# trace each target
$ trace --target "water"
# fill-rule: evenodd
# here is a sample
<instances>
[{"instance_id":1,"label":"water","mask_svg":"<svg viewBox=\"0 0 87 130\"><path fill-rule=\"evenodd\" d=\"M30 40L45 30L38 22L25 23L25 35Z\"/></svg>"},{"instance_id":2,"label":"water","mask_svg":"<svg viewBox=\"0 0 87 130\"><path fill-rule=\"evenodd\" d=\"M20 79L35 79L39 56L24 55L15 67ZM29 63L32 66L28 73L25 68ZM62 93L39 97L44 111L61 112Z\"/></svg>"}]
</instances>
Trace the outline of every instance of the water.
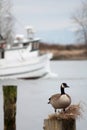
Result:
<instances>
[{"instance_id":1,"label":"water","mask_svg":"<svg viewBox=\"0 0 87 130\"><path fill-rule=\"evenodd\" d=\"M4 113L3 108L3 91L2 86L5 85L17 85L17 93L16 112L16 130L30 130L28 129L35 130L42 130L43 128L43 120L48 117L49 114L54 112L53 108L49 105L47 104L49 96L60 91L60 86L62 82L66 82L69 86L72 86L68 89L66 89L66 92L70 94L72 98L72 104L78 104L80 101L84 108L83 117L78 119L77 120L77 130L86 130L87 126L87 83L87 61L52 61L51 64L52 71L57 73L58 74L58 78L48 79L29 80L0 80L0 130L4 130L4 123L3 118Z\"/></svg>"}]
</instances>

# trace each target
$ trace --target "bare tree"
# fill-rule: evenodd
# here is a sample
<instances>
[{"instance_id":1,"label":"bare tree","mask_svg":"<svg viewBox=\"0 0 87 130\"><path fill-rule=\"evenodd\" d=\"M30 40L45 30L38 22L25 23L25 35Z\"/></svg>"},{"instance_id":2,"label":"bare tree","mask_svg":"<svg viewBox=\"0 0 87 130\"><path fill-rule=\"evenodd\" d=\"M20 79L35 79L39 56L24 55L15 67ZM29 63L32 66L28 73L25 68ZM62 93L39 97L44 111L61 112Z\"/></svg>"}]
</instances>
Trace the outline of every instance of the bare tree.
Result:
<instances>
[{"instance_id":1,"label":"bare tree","mask_svg":"<svg viewBox=\"0 0 87 130\"><path fill-rule=\"evenodd\" d=\"M6 43L8 44L12 44L13 42L13 17L11 11L12 13L12 5L11 0L0 0L0 34L6 39Z\"/></svg>"},{"instance_id":2,"label":"bare tree","mask_svg":"<svg viewBox=\"0 0 87 130\"><path fill-rule=\"evenodd\" d=\"M82 2L82 4L81 8L80 8L76 11L72 17L73 20L76 25L77 25L78 29L76 31L77 40L81 40L80 41L85 43L87 46L87 1L83 1L85 2Z\"/></svg>"},{"instance_id":3,"label":"bare tree","mask_svg":"<svg viewBox=\"0 0 87 130\"><path fill-rule=\"evenodd\" d=\"M2 0L0 2L0 35L2 32L2 15L3 17L2 11L3 5L2 7L3 3L2 5Z\"/></svg>"}]
</instances>

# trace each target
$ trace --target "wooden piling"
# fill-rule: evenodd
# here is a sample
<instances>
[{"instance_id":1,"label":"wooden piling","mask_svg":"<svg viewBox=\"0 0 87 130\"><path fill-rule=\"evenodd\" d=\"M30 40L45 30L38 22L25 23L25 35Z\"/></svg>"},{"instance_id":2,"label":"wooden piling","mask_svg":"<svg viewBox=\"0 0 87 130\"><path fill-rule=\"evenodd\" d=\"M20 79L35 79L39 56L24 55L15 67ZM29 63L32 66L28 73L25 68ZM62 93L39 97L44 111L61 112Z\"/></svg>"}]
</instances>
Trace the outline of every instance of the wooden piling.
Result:
<instances>
[{"instance_id":1,"label":"wooden piling","mask_svg":"<svg viewBox=\"0 0 87 130\"><path fill-rule=\"evenodd\" d=\"M82 116L82 110L81 112L82 108L80 104L74 104L72 105L71 105L67 108L65 112L61 111L57 113L51 113L50 116L49 114L47 119L44 119L44 124L43 129L46 130L76 130L76 119L77 119Z\"/></svg>"},{"instance_id":2,"label":"wooden piling","mask_svg":"<svg viewBox=\"0 0 87 130\"><path fill-rule=\"evenodd\" d=\"M4 130L16 130L16 107L17 93L17 86L9 85L5 86L3 86L3 93L4 105L3 103L4 111Z\"/></svg>"},{"instance_id":3,"label":"wooden piling","mask_svg":"<svg viewBox=\"0 0 87 130\"><path fill-rule=\"evenodd\" d=\"M44 125L43 129L46 130L76 130L76 123L75 119L45 119L44 121Z\"/></svg>"}]
</instances>

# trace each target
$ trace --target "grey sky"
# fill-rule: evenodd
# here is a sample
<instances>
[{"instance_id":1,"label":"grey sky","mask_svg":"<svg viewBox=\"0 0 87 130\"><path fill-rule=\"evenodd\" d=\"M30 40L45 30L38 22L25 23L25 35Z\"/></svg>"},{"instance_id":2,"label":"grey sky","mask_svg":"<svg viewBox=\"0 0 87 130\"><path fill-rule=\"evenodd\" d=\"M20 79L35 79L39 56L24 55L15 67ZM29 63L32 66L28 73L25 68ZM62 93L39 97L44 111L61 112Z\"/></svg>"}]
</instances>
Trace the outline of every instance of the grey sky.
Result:
<instances>
[{"instance_id":1,"label":"grey sky","mask_svg":"<svg viewBox=\"0 0 87 130\"><path fill-rule=\"evenodd\" d=\"M74 31L75 27L72 23L71 18L72 13L81 5L81 0L14 0L13 4L14 14L16 18L16 32L18 32L18 33L23 31L22 28L24 29L24 27L28 25L32 25L34 28L36 30L40 32L45 31L57 30L61 30L68 29L70 31Z\"/></svg>"}]
</instances>

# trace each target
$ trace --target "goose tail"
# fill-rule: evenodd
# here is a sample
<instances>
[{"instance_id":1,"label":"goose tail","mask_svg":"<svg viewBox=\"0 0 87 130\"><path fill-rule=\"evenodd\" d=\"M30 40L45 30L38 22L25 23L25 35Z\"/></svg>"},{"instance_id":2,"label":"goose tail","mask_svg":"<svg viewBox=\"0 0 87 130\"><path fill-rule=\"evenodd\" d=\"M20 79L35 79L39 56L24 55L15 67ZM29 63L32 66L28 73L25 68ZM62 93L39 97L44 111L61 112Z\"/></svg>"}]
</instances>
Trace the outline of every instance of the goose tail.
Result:
<instances>
[{"instance_id":1,"label":"goose tail","mask_svg":"<svg viewBox=\"0 0 87 130\"><path fill-rule=\"evenodd\" d=\"M51 98L49 98L48 104L50 104L50 102Z\"/></svg>"}]
</instances>

